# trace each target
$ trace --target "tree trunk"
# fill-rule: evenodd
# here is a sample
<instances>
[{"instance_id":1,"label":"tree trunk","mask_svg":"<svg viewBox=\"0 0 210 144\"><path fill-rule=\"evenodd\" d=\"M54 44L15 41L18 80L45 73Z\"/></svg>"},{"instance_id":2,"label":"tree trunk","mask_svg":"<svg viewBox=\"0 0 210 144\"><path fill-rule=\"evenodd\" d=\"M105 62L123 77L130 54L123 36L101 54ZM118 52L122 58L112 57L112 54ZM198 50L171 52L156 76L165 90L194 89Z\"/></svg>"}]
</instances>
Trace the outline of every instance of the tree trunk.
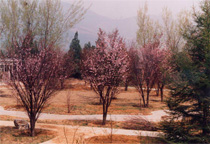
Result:
<instances>
[{"instance_id":1,"label":"tree trunk","mask_svg":"<svg viewBox=\"0 0 210 144\"><path fill-rule=\"evenodd\" d=\"M208 107L205 106L205 102L204 105L203 112L203 116L202 129L202 134L205 136L209 134L210 132L208 126L208 118L207 120L208 114Z\"/></svg>"},{"instance_id":2,"label":"tree trunk","mask_svg":"<svg viewBox=\"0 0 210 144\"><path fill-rule=\"evenodd\" d=\"M164 85L162 84L160 88L161 96L161 102L163 102L163 93Z\"/></svg>"},{"instance_id":3,"label":"tree trunk","mask_svg":"<svg viewBox=\"0 0 210 144\"><path fill-rule=\"evenodd\" d=\"M140 109L142 107L141 102L141 97L140 100Z\"/></svg>"},{"instance_id":4,"label":"tree trunk","mask_svg":"<svg viewBox=\"0 0 210 144\"><path fill-rule=\"evenodd\" d=\"M107 114L107 110L106 103L103 103L103 120L102 125L105 125L106 123Z\"/></svg>"},{"instance_id":5,"label":"tree trunk","mask_svg":"<svg viewBox=\"0 0 210 144\"><path fill-rule=\"evenodd\" d=\"M146 107L149 107L149 90L147 88L147 102Z\"/></svg>"},{"instance_id":6,"label":"tree trunk","mask_svg":"<svg viewBox=\"0 0 210 144\"><path fill-rule=\"evenodd\" d=\"M104 113L103 114L103 120L102 125L105 125L106 124L106 120L107 114L106 112Z\"/></svg>"},{"instance_id":7,"label":"tree trunk","mask_svg":"<svg viewBox=\"0 0 210 144\"><path fill-rule=\"evenodd\" d=\"M128 84L129 84L127 80L125 83L125 91L129 90L128 89Z\"/></svg>"},{"instance_id":8,"label":"tree trunk","mask_svg":"<svg viewBox=\"0 0 210 144\"><path fill-rule=\"evenodd\" d=\"M101 106L102 102L103 102L101 96L100 99L99 103Z\"/></svg>"},{"instance_id":9,"label":"tree trunk","mask_svg":"<svg viewBox=\"0 0 210 144\"><path fill-rule=\"evenodd\" d=\"M142 92L142 96L143 102L144 107L146 107L145 97L144 96L144 92Z\"/></svg>"},{"instance_id":10,"label":"tree trunk","mask_svg":"<svg viewBox=\"0 0 210 144\"><path fill-rule=\"evenodd\" d=\"M60 85L62 90L64 87L64 80L60 80Z\"/></svg>"},{"instance_id":11,"label":"tree trunk","mask_svg":"<svg viewBox=\"0 0 210 144\"><path fill-rule=\"evenodd\" d=\"M35 118L30 118L30 133L31 137L34 137L35 135L35 125L36 121L35 123Z\"/></svg>"},{"instance_id":12,"label":"tree trunk","mask_svg":"<svg viewBox=\"0 0 210 144\"><path fill-rule=\"evenodd\" d=\"M159 94L160 86L158 82L157 86L156 95L159 96Z\"/></svg>"},{"instance_id":13,"label":"tree trunk","mask_svg":"<svg viewBox=\"0 0 210 144\"><path fill-rule=\"evenodd\" d=\"M161 102L163 102L163 88L160 89L161 95Z\"/></svg>"},{"instance_id":14,"label":"tree trunk","mask_svg":"<svg viewBox=\"0 0 210 144\"><path fill-rule=\"evenodd\" d=\"M103 103L102 96L103 98L102 92L101 90L100 95L99 104L101 105Z\"/></svg>"}]
</instances>

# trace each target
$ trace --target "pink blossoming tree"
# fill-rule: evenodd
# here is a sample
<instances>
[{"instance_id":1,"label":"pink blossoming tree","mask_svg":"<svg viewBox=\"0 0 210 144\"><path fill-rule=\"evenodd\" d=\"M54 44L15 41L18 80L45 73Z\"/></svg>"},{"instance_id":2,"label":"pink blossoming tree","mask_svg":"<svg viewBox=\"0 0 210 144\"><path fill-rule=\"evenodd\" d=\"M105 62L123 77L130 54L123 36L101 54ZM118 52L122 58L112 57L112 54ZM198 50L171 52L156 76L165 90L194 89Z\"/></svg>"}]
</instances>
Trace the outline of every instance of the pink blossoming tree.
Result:
<instances>
[{"instance_id":1,"label":"pink blossoming tree","mask_svg":"<svg viewBox=\"0 0 210 144\"><path fill-rule=\"evenodd\" d=\"M149 105L149 103L150 93L156 82L158 78L160 69L159 65L161 62L163 58L163 54L162 49L160 43L159 37L156 37L154 41L147 44L146 44L138 50L136 50L132 51L138 55L138 56L132 58L134 59L132 63L133 63L132 67L134 75L134 77L133 81L137 89L141 95L144 107L148 107Z\"/></svg>"},{"instance_id":2,"label":"pink blossoming tree","mask_svg":"<svg viewBox=\"0 0 210 144\"><path fill-rule=\"evenodd\" d=\"M170 77L170 73L172 72L172 67L170 66L170 62L172 55L172 51L167 48L160 50L160 55L159 59L162 61L159 63L158 75L157 79L157 83L159 87L158 89L160 92L161 98L161 102L163 102L163 99L164 95L163 90L165 86L169 81Z\"/></svg>"},{"instance_id":3,"label":"pink blossoming tree","mask_svg":"<svg viewBox=\"0 0 210 144\"><path fill-rule=\"evenodd\" d=\"M60 58L59 60L61 65L59 69L59 72L58 73L60 77L60 84L61 88L64 88L64 85L65 79L70 77L75 71L75 64L73 60L73 53L69 52L65 53L63 52L59 52Z\"/></svg>"},{"instance_id":4,"label":"pink blossoming tree","mask_svg":"<svg viewBox=\"0 0 210 144\"><path fill-rule=\"evenodd\" d=\"M98 94L102 101L103 107L103 120L102 124L105 126L108 109L112 101L113 97L117 94L119 85L123 80L128 69L127 65L128 63L128 57L125 48L125 44L122 37L119 36L118 30L113 31L111 34L107 34L103 31L100 28L98 34L98 39L96 43L96 47L86 58L82 60L82 66L83 64L82 70L83 78L88 82L89 82L93 90Z\"/></svg>"},{"instance_id":5,"label":"pink blossoming tree","mask_svg":"<svg viewBox=\"0 0 210 144\"><path fill-rule=\"evenodd\" d=\"M60 89L59 80L66 77L59 75L60 67L59 55L49 47L43 47L44 43L40 42L37 46L37 52L35 53L32 52L34 48L33 42L33 38L29 33L25 38L25 39L20 42L15 44L16 53L12 56L14 68L10 69L11 79L9 82L10 85L14 90L17 94L17 97L25 109L30 120L30 130L31 136L35 136L35 125L44 107L48 104L48 100L53 96L54 93Z\"/></svg>"}]
</instances>

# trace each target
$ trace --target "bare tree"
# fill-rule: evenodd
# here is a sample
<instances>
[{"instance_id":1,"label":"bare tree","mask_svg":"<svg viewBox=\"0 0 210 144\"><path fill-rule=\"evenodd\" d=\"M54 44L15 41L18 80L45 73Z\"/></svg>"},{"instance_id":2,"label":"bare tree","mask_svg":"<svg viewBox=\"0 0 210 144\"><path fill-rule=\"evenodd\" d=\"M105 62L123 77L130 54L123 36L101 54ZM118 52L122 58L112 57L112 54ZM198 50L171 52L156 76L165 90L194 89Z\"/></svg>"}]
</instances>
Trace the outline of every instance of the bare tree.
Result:
<instances>
[{"instance_id":1,"label":"bare tree","mask_svg":"<svg viewBox=\"0 0 210 144\"><path fill-rule=\"evenodd\" d=\"M185 43L185 41L183 37L183 35L190 26L192 24L190 16L190 12L186 11L181 11L178 15L176 19L174 19L171 11L166 7L167 8L163 8L162 13L163 26L162 30L163 30L164 37L166 40L166 44L173 52L177 52L182 49Z\"/></svg>"},{"instance_id":2,"label":"bare tree","mask_svg":"<svg viewBox=\"0 0 210 144\"><path fill-rule=\"evenodd\" d=\"M66 34L70 28L71 28L80 21L83 17L87 10L88 9L84 8L82 0L75 0L73 4L69 8L68 10L64 10L61 4L60 0L0 0L1 5L0 6L0 17L1 23L0 25L4 26L4 30L2 34L5 39L1 39L3 46L12 50L14 42L24 33L26 33L29 31L33 32L34 40L38 41L44 39L44 46L46 47L50 44L56 45L52 48L56 48L61 47L65 39Z\"/></svg>"},{"instance_id":3,"label":"bare tree","mask_svg":"<svg viewBox=\"0 0 210 144\"><path fill-rule=\"evenodd\" d=\"M137 43L139 46L143 46L149 42L153 41L154 39L154 35L158 35L160 34L160 30L161 26L160 28L158 21L156 21L152 20L148 14L148 6L146 2L143 8L142 6L142 8L138 10L137 23L138 27L137 36L137 40L136 38Z\"/></svg>"}]
</instances>

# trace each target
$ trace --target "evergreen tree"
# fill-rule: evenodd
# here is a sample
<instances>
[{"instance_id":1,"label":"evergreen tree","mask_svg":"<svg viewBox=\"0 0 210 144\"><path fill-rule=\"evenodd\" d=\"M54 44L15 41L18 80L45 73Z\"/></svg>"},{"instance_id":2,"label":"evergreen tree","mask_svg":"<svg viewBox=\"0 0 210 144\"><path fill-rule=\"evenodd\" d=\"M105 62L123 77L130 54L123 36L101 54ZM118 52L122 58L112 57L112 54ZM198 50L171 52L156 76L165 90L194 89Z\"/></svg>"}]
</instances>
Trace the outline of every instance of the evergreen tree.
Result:
<instances>
[{"instance_id":1,"label":"evergreen tree","mask_svg":"<svg viewBox=\"0 0 210 144\"><path fill-rule=\"evenodd\" d=\"M84 46L83 50L86 50L84 51L88 50L87 51L92 50L96 47L93 45L91 45L91 42L87 42L89 43L85 43Z\"/></svg>"},{"instance_id":2,"label":"evergreen tree","mask_svg":"<svg viewBox=\"0 0 210 144\"><path fill-rule=\"evenodd\" d=\"M165 133L166 133L166 137L169 141L181 143L210 143L210 115L209 111L210 107L210 0L204 0L201 4L201 12L194 15L195 26L192 26L189 30L184 36L187 41L185 51L181 52L176 56L177 60L175 69L172 80L171 87L172 96L167 102L171 114L168 120L167 120L162 123L162 127Z\"/></svg>"},{"instance_id":3,"label":"evergreen tree","mask_svg":"<svg viewBox=\"0 0 210 144\"><path fill-rule=\"evenodd\" d=\"M73 39L72 40L70 46L69 53L72 53L73 57L73 61L75 65L75 74L74 72L73 77L77 78L81 78L80 66L81 58L81 54L82 50L80 44L80 40L78 38L78 32L76 32Z\"/></svg>"}]
</instances>

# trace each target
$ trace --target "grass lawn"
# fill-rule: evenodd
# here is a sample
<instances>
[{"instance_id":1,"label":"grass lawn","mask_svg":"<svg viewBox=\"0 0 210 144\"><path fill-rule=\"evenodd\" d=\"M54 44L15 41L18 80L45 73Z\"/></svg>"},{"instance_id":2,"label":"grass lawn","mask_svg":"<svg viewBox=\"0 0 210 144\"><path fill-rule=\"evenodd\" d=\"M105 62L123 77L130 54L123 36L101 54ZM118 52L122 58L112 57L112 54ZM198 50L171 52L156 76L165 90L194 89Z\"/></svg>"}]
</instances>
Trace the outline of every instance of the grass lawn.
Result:
<instances>
[{"instance_id":1,"label":"grass lawn","mask_svg":"<svg viewBox=\"0 0 210 144\"><path fill-rule=\"evenodd\" d=\"M67 88L56 93L54 97L52 97L50 101L50 105L43 110L43 112L47 113L60 114L68 114L72 115L89 114L102 114L102 105L99 105L99 96L98 96L90 89L89 85L84 83L84 81L78 80L72 79L74 80L67 80L65 84ZM113 100L112 103L109 108L109 114L137 114L141 113L146 115L155 110L166 109L166 107L164 103L160 102L160 96L156 96L155 91L151 91L150 104L149 108L141 108L139 107L140 99L139 101L140 96L139 94L134 87L130 87L129 86L128 91L124 91L124 87L121 87L120 92L117 96L117 99ZM2 88L0 88L0 105L9 110L23 110L17 103L16 99L13 97L14 95L11 90L6 89L6 87ZM67 99L67 95L70 95L71 111L70 113L67 113L67 108L66 103ZM168 92L166 90L165 94L166 98L168 96Z\"/></svg>"},{"instance_id":2,"label":"grass lawn","mask_svg":"<svg viewBox=\"0 0 210 144\"><path fill-rule=\"evenodd\" d=\"M16 143L27 144L35 144L43 142L51 139L55 137L56 136L56 132L50 131L49 130L37 129L35 131L36 135L35 137L31 137L29 136L29 132L26 130L20 130L16 129L13 127L6 127L0 126L0 143L3 144L12 144Z\"/></svg>"}]
</instances>

